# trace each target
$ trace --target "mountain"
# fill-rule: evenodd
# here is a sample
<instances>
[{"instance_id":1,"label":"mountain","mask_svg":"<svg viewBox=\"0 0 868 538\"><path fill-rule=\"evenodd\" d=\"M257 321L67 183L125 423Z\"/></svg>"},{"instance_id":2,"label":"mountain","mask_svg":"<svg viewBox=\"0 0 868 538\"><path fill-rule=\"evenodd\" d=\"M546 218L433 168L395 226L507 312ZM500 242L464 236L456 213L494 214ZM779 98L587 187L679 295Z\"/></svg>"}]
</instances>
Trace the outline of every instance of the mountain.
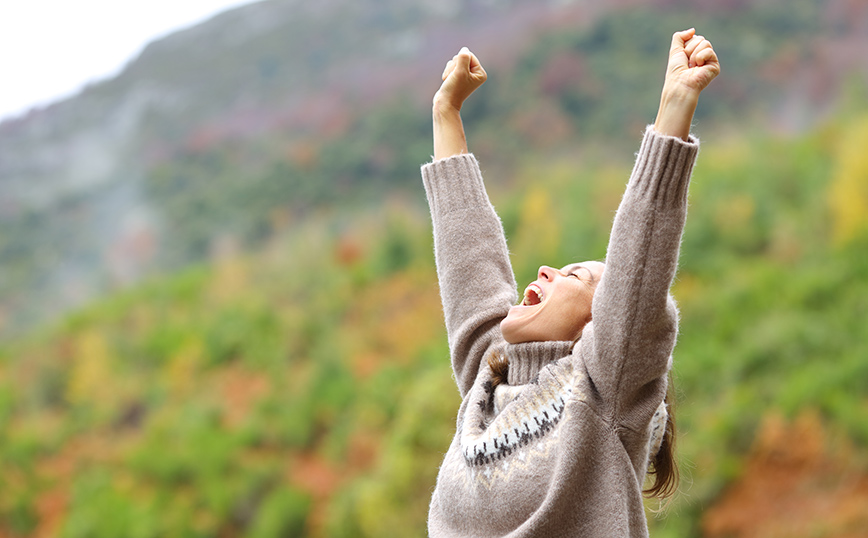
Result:
<instances>
[{"instance_id":1,"label":"mountain","mask_svg":"<svg viewBox=\"0 0 868 538\"><path fill-rule=\"evenodd\" d=\"M653 115L670 31L695 25L715 43L725 70L703 96L696 122L704 143L690 187L690 209L673 293L680 307L679 339L672 361L682 490L661 515L648 503L650 534L660 538L862 536L868 525L867 341L863 336L868 307L868 104L864 61L850 51L866 50L865 2L766 1L542 2L479 1L410 5L381 2L261 3L236 10L153 44L118 77L93 86L77 97L0 125L0 292L7 337L0 345L0 537L112 538L132 534L139 537L422 536L438 466L454 432L459 397L451 373L433 260L430 224L417 165L430 157L429 103L444 61L465 43L479 53L491 77L463 110L471 147L483 164L487 187L504 225L518 282L529 282L542 262L555 265L604 256L609 229L644 125ZM59 313L87 302L51 324Z\"/></svg>"},{"instance_id":2,"label":"mountain","mask_svg":"<svg viewBox=\"0 0 868 538\"><path fill-rule=\"evenodd\" d=\"M480 141L477 151L566 147L592 139L623 140L654 113L656 87L671 30L695 24L713 40L723 60L724 74L697 116L711 127L734 130L762 124L799 132L829 115L848 84L861 91L868 74L866 62L850 61L840 50L864 50L868 44L866 6L845 0L750 3L743 0L689 2L678 0L595 2L583 0L457 0L408 3L397 0L329 1L266 0L226 12L200 24L153 42L116 77L88 86L79 95L0 124L0 334L27 328L115 288L217 255L231 245L250 247L304 220L315 209L359 198L373 204L381 193L408 185L430 152L427 108L443 64L461 45L470 45L484 61L492 78L465 113ZM493 120L511 125L511 134L502 133Z\"/></svg>"}]
</instances>

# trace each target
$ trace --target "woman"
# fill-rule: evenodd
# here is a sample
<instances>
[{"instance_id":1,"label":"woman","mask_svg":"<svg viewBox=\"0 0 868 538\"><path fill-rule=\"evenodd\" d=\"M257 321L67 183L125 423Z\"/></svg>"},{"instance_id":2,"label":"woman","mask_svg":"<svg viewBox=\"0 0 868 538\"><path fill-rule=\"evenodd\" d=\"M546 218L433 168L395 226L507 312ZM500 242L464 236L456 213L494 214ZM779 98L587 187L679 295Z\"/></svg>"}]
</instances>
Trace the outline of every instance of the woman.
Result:
<instances>
[{"instance_id":1,"label":"woman","mask_svg":"<svg viewBox=\"0 0 868 538\"><path fill-rule=\"evenodd\" d=\"M477 58L465 47L447 65L433 103L435 161L421 168L433 220L436 259L454 375L462 398L455 437L441 466L430 508L428 525L430 536L573 536L606 537L648 536L641 495L650 459L658 480L652 488L656 493L672 485L671 452L658 457L666 418L667 379L677 332L677 311L668 291L675 273L686 208L687 189L699 142L688 133L699 94L719 72L719 63L711 44L692 29L674 33L659 111L654 125L647 128L633 171L613 225L605 263L584 262L557 269L543 266L519 305L502 226L487 197L477 161L468 151L459 112L465 99L487 79Z\"/></svg>"}]
</instances>

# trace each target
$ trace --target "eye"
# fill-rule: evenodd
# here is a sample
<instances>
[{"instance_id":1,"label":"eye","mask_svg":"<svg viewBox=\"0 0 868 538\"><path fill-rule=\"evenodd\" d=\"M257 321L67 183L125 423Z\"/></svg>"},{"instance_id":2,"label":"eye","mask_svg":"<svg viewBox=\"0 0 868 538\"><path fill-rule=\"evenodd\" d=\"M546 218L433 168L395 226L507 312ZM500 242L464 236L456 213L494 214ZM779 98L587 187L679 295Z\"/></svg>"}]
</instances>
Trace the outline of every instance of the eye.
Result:
<instances>
[{"instance_id":1,"label":"eye","mask_svg":"<svg viewBox=\"0 0 868 538\"><path fill-rule=\"evenodd\" d=\"M571 277L575 277L576 279L581 281L581 279L578 274L572 273L570 273L566 276Z\"/></svg>"}]
</instances>

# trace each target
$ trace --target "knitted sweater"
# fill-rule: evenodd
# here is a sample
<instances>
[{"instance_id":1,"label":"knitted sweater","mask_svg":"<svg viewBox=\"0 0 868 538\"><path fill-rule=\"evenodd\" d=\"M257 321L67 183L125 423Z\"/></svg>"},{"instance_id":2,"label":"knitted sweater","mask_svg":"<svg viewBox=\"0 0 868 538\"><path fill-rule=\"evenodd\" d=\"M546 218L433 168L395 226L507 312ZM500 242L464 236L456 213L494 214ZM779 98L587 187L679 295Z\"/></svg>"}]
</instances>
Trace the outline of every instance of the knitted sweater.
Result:
<instances>
[{"instance_id":1,"label":"knitted sweater","mask_svg":"<svg viewBox=\"0 0 868 538\"><path fill-rule=\"evenodd\" d=\"M557 341L505 344L498 325L518 298L502 226L486 194L479 166L474 156L466 154L439 160L421 167L432 217L437 268L454 375L463 400L458 412L456 433L442 464L430 506L428 529L431 537L640 537L648 535L641 492L646 475L653 416L665 395L677 329L677 310L668 292L675 273L686 212L688 183L698 150L698 139L687 141L658 134L648 126L624 196L614 219L604 271L593 298L591 318L577 343ZM508 384L491 389L491 371L484 358L494 350L505 354L509 361Z\"/></svg>"}]
</instances>

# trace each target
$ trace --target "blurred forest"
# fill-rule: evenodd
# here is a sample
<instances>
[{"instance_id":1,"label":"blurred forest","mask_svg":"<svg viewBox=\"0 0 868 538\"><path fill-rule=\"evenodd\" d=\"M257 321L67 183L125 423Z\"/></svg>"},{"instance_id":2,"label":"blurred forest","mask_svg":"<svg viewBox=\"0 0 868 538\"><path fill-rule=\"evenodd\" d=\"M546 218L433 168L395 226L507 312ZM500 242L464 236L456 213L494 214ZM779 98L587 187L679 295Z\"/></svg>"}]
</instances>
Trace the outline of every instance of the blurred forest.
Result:
<instances>
[{"instance_id":1,"label":"blurred forest","mask_svg":"<svg viewBox=\"0 0 868 538\"><path fill-rule=\"evenodd\" d=\"M704 142L690 190L690 210L674 294L681 308L681 334L674 354L682 491L666 509L647 503L654 537L863 537L868 532L868 202L868 63L839 53L868 48L868 3L843 0L652 2L515 2L323 3L320 11L294 12L300 2L255 3L155 44L120 75L70 101L0 125L0 142L25 155L41 125L53 124L52 144L89 122L89 107L115 93L122 103L145 80L183 96L192 83L217 89L178 117L167 111L143 116L123 152L137 173L72 188L69 178L55 181L62 194L28 194L0 162L1 203L0 362L0 538L424 536L428 503L441 459L452 438L459 397L451 375L419 165L430 158L430 102L444 62L464 43L478 52L491 78L464 110L470 145L481 161L491 196L505 226L518 282L530 282L539 265L600 258L645 124L653 120L670 34L694 25L716 45L724 72L703 97L695 128ZM285 64L289 50L305 50L315 78L298 77ZM59 294L79 274L98 275L68 304ZM286 44L328 24L336 30L307 48ZM113 207L142 216L121 240L106 231L126 226ZM227 27L248 20L246 39L226 37ZM201 57L238 50L213 67ZM285 79L294 93L282 94L270 82ZM254 76L243 52L257 51Z\"/></svg>"}]
</instances>

